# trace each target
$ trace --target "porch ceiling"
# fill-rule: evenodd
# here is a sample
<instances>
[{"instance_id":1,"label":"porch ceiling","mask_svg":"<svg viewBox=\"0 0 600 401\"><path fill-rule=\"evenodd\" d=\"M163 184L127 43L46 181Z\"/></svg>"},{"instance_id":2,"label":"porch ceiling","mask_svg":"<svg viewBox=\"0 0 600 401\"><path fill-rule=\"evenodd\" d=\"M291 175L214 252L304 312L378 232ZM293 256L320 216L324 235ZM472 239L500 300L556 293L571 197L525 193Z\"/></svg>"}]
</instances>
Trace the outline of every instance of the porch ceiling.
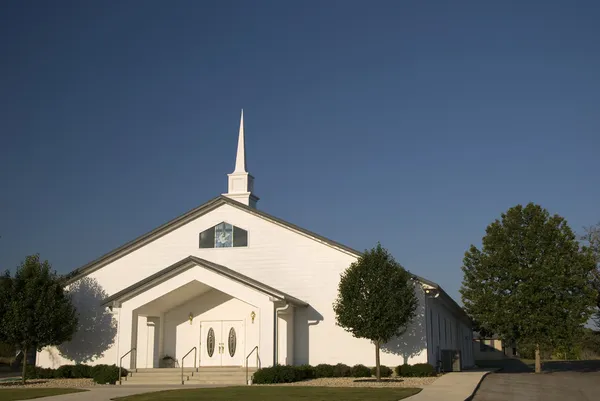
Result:
<instances>
[{"instance_id":1,"label":"porch ceiling","mask_svg":"<svg viewBox=\"0 0 600 401\"><path fill-rule=\"evenodd\" d=\"M212 287L198 281L192 281L159 297L148 303L142 306L138 309L138 313L143 314L158 314L163 313L175 307L193 299L213 289Z\"/></svg>"}]
</instances>

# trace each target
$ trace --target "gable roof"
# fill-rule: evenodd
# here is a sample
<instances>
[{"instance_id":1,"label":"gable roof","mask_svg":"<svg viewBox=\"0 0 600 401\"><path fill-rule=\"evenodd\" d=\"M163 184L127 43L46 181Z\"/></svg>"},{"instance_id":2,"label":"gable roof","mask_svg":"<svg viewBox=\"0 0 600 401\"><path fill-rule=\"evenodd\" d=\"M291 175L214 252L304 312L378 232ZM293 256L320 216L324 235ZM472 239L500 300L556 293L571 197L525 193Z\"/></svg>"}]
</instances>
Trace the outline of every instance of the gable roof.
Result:
<instances>
[{"instance_id":1,"label":"gable roof","mask_svg":"<svg viewBox=\"0 0 600 401\"><path fill-rule=\"evenodd\" d=\"M116 293L103 300L102 305L108 305L114 301L118 301L136 293L139 290L143 290L155 282L172 274L178 273L182 271L198 265L238 282L277 299L288 302L296 306L305 307L309 305L306 302L278 290L224 266L191 255L178 262Z\"/></svg>"},{"instance_id":2,"label":"gable roof","mask_svg":"<svg viewBox=\"0 0 600 401\"><path fill-rule=\"evenodd\" d=\"M225 204L232 206L294 231L342 251L355 256L360 256L361 252L305 229L229 198L225 196L221 195L197 207L143 235L115 249L77 269L68 274L68 284L99 269L115 260L120 258L169 233L195 219Z\"/></svg>"},{"instance_id":3,"label":"gable roof","mask_svg":"<svg viewBox=\"0 0 600 401\"><path fill-rule=\"evenodd\" d=\"M181 215L145 234L111 251L68 274L67 285L134 251L209 212L225 204L235 207L283 227L356 257L360 257L362 252L281 219L222 195L221 195ZM415 279L439 290L447 300L454 304L454 307L468 317L463 309L444 291L440 285L417 275L411 273Z\"/></svg>"}]
</instances>

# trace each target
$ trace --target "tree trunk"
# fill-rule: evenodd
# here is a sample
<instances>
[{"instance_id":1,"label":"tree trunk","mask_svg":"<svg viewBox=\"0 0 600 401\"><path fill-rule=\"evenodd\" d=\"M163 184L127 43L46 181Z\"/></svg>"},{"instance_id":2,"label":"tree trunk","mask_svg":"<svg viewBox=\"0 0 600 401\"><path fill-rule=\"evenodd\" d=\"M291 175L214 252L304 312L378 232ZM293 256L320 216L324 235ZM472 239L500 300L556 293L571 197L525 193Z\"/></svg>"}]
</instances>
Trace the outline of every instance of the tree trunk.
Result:
<instances>
[{"instance_id":1,"label":"tree trunk","mask_svg":"<svg viewBox=\"0 0 600 401\"><path fill-rule=\"evenodd\" d=\"M535 373L541 373L542 369L541 368L541 360L540 353L539 344L536 344L535 355Z\"/></svg>"},{"instance_id":2,"label":"tree trunk","mask_svg":"<svg viewBox=\"0 0 600 401\"><path fill-rule=\"evenodd\" d=\"M376 376L377 382L380 382L381 380L380 365L380 342L378 339L375 343L376 349Z\"/></svg>"},{"instance_id":3,"label":"tree trunk","mask_svg":"<svg viewBox=\"0 0 600 401\"><path fill-rule=\"evenodd\" d=\"M27 348L26 346L23 350L22 377L22 384L25 385L26 383L26 372L27 354Z\"/></svg>"}]
</instances>

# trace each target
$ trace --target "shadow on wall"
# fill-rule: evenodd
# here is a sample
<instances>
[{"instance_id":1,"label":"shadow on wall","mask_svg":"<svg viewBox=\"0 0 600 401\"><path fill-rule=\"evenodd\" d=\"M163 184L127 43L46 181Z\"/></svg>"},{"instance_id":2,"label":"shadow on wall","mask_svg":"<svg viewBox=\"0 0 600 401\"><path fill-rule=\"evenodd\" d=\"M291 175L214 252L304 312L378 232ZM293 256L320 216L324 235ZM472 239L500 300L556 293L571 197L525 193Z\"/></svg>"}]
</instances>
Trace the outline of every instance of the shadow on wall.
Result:
<instances>
[{"instance_id":1,"label":"shadow on wall","mask_svg":"<svg viewBox=\"0 0 600 401\"><path fill-rule=\"evenodd\" d=\"M310 305L306 308L297 308L295 314L295 320L294 324L296 328L295 331L296 338L294 338L294 365L309 364L309 336L310 326L316 325L323 320L323 316Z\"/></svg>"},{"instance_id":2,"label":"shadow on wall","mask_svg":"<svg viewBox=\"0 0 600 401\"><path fill-rule=\"evenodd\" d=\"M78 363L86 363L102 357L104 353L114 342L117 331L117 326L112 315L101 303L108 295L94 278L84 277L71 285L69 292L72 302L78 313L79 326L71 341L61 344L57 348L62 357L72 360Z\"/></svg>"},{"instance_id":3,"label":"shadow on wall","mask_svg":"<svg viewBox=\"0 0 600 401\"><path fill-rule=\"evenodd\" d=\"M426 352L427 344L425 321L426 321L425 310L425 300L422 286L418 285L414 287L416 295L419 300L414 319L402 336L394 338L380 348L383 353L389 353L402 356L404 365L409 363L409 359L417 356L422 352Z\"/></svg>"}]
</instances>

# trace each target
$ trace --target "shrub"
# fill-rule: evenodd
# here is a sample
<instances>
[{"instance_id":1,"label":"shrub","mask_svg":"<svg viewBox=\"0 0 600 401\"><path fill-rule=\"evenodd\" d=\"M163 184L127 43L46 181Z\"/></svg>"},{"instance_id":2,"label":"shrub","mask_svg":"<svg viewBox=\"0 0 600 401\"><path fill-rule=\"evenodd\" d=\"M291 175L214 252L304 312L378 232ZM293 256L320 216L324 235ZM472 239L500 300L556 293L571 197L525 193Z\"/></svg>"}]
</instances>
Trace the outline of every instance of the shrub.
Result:
<instances>
[{"instance_id":1,"label":"shrub","mask_svg":"<svg viewBox=\"0 0 600 401\"><path fill-rule=\"evenodd\" d=\"M371 370L367 367L361 364L356 364L358 365L353 366L351 371L352 377L358 378L365 377L371 377Z\"/></svg>"},{"instance_id":2,"label":"shrub","mask_svg":"<svg viewBox=\"0 0 600 401\"><path fill-rule=\"evenodd\" d=\"M396 367L395 371L396 371L397 376L404 377L412 377L412 368L411 366L407 364L403 364Z\"/></svg>"},{"instance_id":3,"label":"shrub","mask_svg":"<svg viewBox=\"0 0 600 401\"><path fill-rule=\"evenodd\" d=\"M275 377L275 371L273 367L267 367L265 368L261 368L256 371L252 376L252 380L254 384L269 384L274 383Z\"/></svg>"},{"instance_id":4,"label":"shrub","mask_svg":"<svg viewBox=\"0 0 600 401\"><path fill-rule=\"evenodd\" d=\"M31 365L27 365L26 368L26 372L25 374L27 379L50 379L56 377L56 370L49 368L42 368Z\"/></svg>"},{"instance_id":5,"label":"shrub","mask_svg":"<svg viewBox=\"0 0 600 401\"><path fill-rule=\"evenodd\" d=\"M392 374L392 369L386 366L382 365L380 365L380 371L381 377L390 377ZM371 372L372 376L376 376L376 367L371 368Z\"/></svg>"},{"instance_id":6,"label":"shrub","mask_svg":"<svg viewBox=\"0 0 600 401\"><path fill-rule=\"evenodd\" d=\"M334 366L326 364L320 364L315 367L315 377L318 378L327 378L334 377Z\"/></svg>"},{"instance_id":7,"label":"shrub","mask_svg":"<svg viewBox=\"0 0 600 401\"><path fill-rule=\"evenodd\" d=\"M412 366L412 372L414 377L424 377L435 376L436 374L436 369L431 365L427 363L419 363Z\"/></svg>"},{"instance_id":8,"label":"shrub","mask_svg":"<svg viewBox=\"0 0 600 401\"><path fill-rule=\"evenodd\" d=\"M72 378L74 377L72 373L74 366L75 365L63 365L56 369L54 376L56 378Z\"/></svg>"},{"instance_id":9,"label":"shrub","mask_svg":"<svg viewBox=\"0 0 600 401\"><path fill-rule=\"evenodd\" d=\"M340 363L339 363L333 367L333 376L336 377L351 377L352 375L352 369L350 366Z\"/></svg>"},{"instance_id":10,"label":"shrub","mask_svg":"<svg viewBox=\"0 0 600 401\"><path fill-rule=\"evenodd\" d=\"M73 378L92 378L92 367L88 365L80 364L79 364L72 366L71 373L71 374Z\"/></svg>"},{"instance_id":11,"label":"shrub","mask_svg":"<svg viewBox=\"0 0 600 401\"><path fill-rule=\"evenodd\" d=\"M286 365L277 365L273 367L262 368L256 371L253 376L253 382L257 384L289 383L301 380L301 376L305 370L300 369L297 367Z\"/></svg>"},{"instance_id":12,"label":"shrub","mask_svg":"<svg viewBox=\"0 0 600 401\"><path fill-rule=\"evenodd\" d=\"M298 376L298 380L304 380L311 379L315 378L315 368L307 364L296 367L297 372Z\"/></svg>"},{"instance_id":13,"label":"shrub","mask_svg":"<svg viewBox=\"0 0 600 401\"><path fill-rule=\"evenodd\" d=\"M435 368L431 365L426 363L421 363L413 365L401 365L396 368L396 372L398 376L407 377L422 377L435 376L436 372Z\"/></svg>"},{"instance_id":14,"label":"shrub","mask_svg":"<svg viewBox=\"0 0 600 401\"><path fill-rule=\"evenodd\" d=\"M95 365L91 370L93 379L95 383L100 384L115 384L119 379L119 368L115 365Z\"/></svg>"}]
</instances>

